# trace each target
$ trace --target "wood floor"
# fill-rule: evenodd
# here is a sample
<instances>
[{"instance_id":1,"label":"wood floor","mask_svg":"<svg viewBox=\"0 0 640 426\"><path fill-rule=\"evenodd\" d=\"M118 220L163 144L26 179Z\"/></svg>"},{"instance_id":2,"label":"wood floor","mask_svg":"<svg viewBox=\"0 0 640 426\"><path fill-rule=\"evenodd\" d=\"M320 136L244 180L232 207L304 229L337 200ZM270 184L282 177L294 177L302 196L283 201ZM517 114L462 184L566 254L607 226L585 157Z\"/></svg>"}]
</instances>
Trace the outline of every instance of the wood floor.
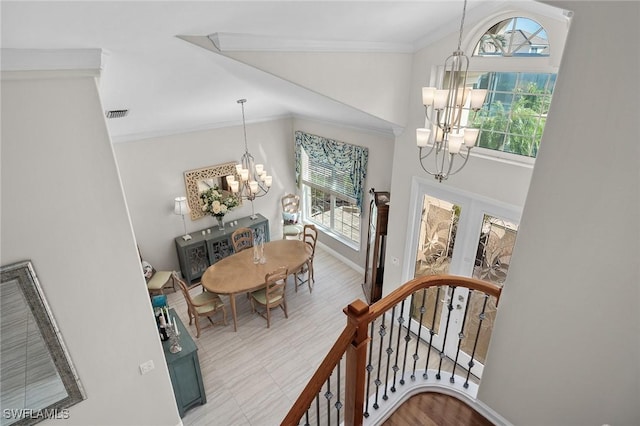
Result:
<instances>
[{"instance_id":1,"label":"wood floor","mask_svg":"<svg viewBox=\"0 0 640 426\"><path fill-rule=\"evenodd\" d=\"M383 426L405 426L410 425L433 426L492 426L493 424L464 403L456 398L446 395L438 393L424 393L413 396L398 408L383 424Z\"/></svg>"},{"instance_id":2,"label":"wood floor","mask_svg":"<svg viewBox=\"0 0 640 426\"><path fill-rule=\"evenodd\" d=\"M279 425L299 394L346 324L343 308L358 298L363 300L362 275L318 246L314 263L316 283L312 294L305 285L295 292L290 278L286 293L289 318L279 309L272 311L271 328L267 329L265 319L251 311L249 300L243 294L236 297L238 316L238 331L234 332L230 313L227 326L217 326L202 330L200 338L195 340L195 325L189 326L184 298L180 292L168 293L169 305L176 311L196 342L208 403L189 409L182 421L185 426L208 425L241 425L262 426ZM468 408L463 403L460 410L450 402L445 403L450 418L454 410L459 420L452 423L440 422L440 415L433 411L423 423L422 413L409 408L398 410L397 415L419 420L406 422L403 417L391 417L386 425L414 424L435 425L483 425L491 423L472 423L473 417L464 410ZM223 300L230 311L228 299L223 296ZM414 406L408 400L405 407Z\"/></svg>"}]
</instances>

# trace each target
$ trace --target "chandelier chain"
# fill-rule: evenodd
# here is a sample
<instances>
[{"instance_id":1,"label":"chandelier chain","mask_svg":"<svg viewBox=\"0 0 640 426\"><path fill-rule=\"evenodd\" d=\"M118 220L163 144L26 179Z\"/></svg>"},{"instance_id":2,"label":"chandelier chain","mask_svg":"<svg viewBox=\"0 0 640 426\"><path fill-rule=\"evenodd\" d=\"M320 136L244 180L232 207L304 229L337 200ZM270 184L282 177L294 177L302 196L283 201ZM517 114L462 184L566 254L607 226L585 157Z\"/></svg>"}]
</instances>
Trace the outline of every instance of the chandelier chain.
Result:
<instances>
[{"instance_id":1,"label":"chandelier chain","mask_svg":"<svg viewBox=\"0 0 640 426\"><path fill-rule=\"evenodd\" d=\"M464 0L461 22L460 23L460 27L458 43L457 50L461 52L461 48L463 33L463 29L466 12L467 0Z\"/></svg>"},{"instance_id":2,"label":"chandelier chain","mask_svg":"<svg viewBox=\"0 0 640 426\"><path fill-rule=\"evenodd\" d=\"M246 129L245 117L244 104L246 101L246 99L241 99L236 102L240 104L241 104L242 112L243 131L244 135L245 152L248 152L247 138Z\"/></svg>"}]
</instances>

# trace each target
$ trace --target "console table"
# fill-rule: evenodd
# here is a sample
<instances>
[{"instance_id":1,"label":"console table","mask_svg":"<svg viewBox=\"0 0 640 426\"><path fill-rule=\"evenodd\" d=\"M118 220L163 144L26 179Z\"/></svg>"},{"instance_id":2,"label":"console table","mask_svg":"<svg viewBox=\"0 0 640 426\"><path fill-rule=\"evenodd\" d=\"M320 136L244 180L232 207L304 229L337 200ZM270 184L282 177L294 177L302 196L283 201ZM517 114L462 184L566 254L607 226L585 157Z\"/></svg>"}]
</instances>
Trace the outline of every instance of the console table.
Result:
<instances>
[{"instance_id":1,"label":"console table","mask_svg":"<svg viewBox=\"0 0 640 426\"><path fill-rule=\"evenodd\" d=\"M206 403L206 397L197 352L197 348L189 333L184 326L174 309L170 309L170 317L175 317L177 326L180 333L179 338L179 342L182 350L174 354L170 352L170 340L162 342L163 349L173 388L180 417L183 417L186 411L190 408L196 405L201 405Z\"/></svg>"},{"instance_id":2,"label":"console table","mask_svg":"<svg viewBox=\"0 0 640 426\"><path fill-rule=\"evenodd\" d=\"M269 225L268 220L258 213L256 219L245 217L237 219L238 224L232 227L229 223L225 223L225 230L219 231L217 225L190 233L193 239L186 241L181 237L175 237L175 243L182 275L189 286L198 281L206 269L211 265L233 253L233 247L230 239L231 235L237 228L246 227L253 229L254 235L263 238L266 243L270 240Z\"/></svg>"}]
</instances>

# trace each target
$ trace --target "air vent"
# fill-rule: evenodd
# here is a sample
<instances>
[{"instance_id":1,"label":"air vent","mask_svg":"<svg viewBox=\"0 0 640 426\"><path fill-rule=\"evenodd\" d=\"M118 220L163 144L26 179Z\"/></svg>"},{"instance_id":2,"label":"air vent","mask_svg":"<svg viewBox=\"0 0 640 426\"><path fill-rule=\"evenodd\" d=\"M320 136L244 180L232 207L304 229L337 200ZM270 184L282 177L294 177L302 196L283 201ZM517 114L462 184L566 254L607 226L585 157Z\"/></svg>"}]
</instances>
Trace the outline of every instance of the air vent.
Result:
<instances>
[{"instance_id":1,"label":"air vent","mask_svg":"<svg viewBox=\"0 0 640 426\"><path fill-rule=\"evenodd\" d=\"M127 116L129 112L129 110L125 109L123 110L114 110L106 111L106 116L108 119L117 118L121 118Z\"/></svg>"}]
</instances>

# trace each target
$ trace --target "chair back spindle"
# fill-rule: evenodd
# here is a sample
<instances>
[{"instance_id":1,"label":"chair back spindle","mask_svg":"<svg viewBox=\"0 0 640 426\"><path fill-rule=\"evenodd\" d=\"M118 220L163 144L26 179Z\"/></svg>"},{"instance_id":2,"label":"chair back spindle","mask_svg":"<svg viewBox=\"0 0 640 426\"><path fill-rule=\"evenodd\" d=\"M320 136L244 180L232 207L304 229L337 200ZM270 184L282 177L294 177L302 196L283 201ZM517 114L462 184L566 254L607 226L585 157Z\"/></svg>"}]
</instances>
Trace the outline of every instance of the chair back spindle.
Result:
<instances>
[{"instance_id":1,"label":"chair back spindle","mask_svg":"<svg viewBox=\"0 0 640 426\"><path fill-rule=\"evenodd\" d=\"M252 229L246 227L242 227L237 229L232 233L231 238L232 245L235 253L237 253L243 250L253 247L254 238Z\"/></svg>"}]
</instances>

